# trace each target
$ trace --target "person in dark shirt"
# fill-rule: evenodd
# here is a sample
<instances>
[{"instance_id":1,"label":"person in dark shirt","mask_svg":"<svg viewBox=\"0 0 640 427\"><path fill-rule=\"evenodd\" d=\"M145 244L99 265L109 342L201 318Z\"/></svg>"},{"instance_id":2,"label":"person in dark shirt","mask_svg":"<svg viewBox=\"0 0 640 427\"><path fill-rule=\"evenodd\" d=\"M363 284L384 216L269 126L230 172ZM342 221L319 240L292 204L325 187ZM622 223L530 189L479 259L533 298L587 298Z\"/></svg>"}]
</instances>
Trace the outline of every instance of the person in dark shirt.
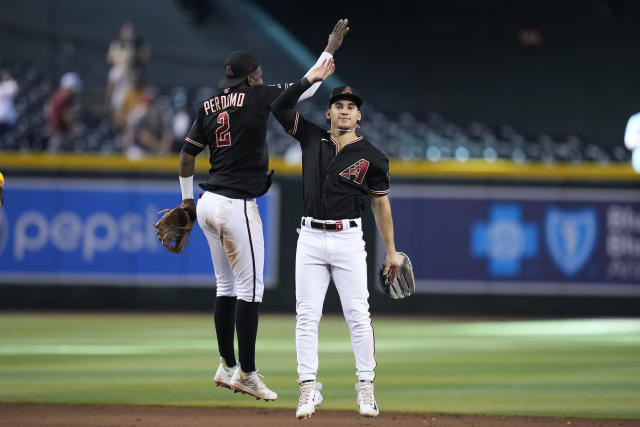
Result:
<instances>
[{"instance_id":1,"label":"person in dark shirt","mask_svg":"<svg viewBox=\"0 0 640 427\"><path fill-rule=\"evenodd\" d=\"M179 173L183 200L182 204L198 222L208 241L216 276L216 297L214 317L221 362L213 380L216 384L266 400L276 400L277 394L268 388L257 373L255 366L255 346L258 324L259 307L264 291L263 277L264 249L262 226L256 199L267 192L271 184L271 174L267 173L268 153L265 141L267 121L272 102L288 85L263 86L262 71L258 59L249 52L239 51L231 54L225 62L225 76L218 85L223 92L203 102L181 152ZM196 208L193 196L193 178L195 158L205 147L209 148L211 166L207 182L200 185L205 191ZM327 45L318 62L332 57L348 30L347 20L340 20L330 35ZM315 86L307 88L307 94L300 92L296 100L311 96L319 85L319 81ZM234 350L234 326L237 331L239 366L236 362Z\"/></svg>"},{"instance_id":2,"label":"person in dark shirt","mask_svg":"<svg viewBox=\"0 0 640 427\"><path fill-rule=\"evenodd\" d=\"M303 79L286 89L272 105L272 112L287 132L300 142L302 150L304 216L302 220L296 255L296 340L300 396L296 417L305 418L313 414L318 403L316 398L318 361L318 327L330 278L334 281L349 328L356 362L356 374L359 380L356 384L359 413L366 417L375 417L380 413L375 400L373 383L376 364L373 332L369 311L365 244L363 240L361 214L369 198L378 229L386 248L385 271L402 266L403 258L395 250L391 211L387 195L389 191L389 162L386 156L355 131L362 117L360 110L362 99L353 88L346 86L335 88L332 92L326 117L331 127L328 131L308 121L294 110L296 98L314 83L324 80L335 71L332 58L311 69Z\"/></svg>"}]
</instances>

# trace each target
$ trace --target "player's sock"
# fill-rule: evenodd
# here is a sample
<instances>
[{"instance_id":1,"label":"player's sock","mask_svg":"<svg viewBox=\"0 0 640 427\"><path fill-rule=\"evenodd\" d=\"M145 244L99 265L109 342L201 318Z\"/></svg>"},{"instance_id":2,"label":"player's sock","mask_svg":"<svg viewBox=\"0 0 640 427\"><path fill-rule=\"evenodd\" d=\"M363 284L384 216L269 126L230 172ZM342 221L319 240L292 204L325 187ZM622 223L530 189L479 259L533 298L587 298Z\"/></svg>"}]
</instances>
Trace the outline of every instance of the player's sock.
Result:
<instances>
[{"instance_id":1,"label":"player's sock","mask_svg":"<svg viewBox=\"0 0 640 427\"><path fill-rule=\"evenodd\" d=\"M220 356L224 358L227 366L231 367L236 365L236 361L234 349L234 332L237 297L220 296L216 298L214 306L214 320Z\"/></svg>"},{"instance_id":2,"label":"player's sock","mask_svg":"<svg viewBox=\"0 0 640 427\"><path fill-rule=\"evenodd\" d=\"M240 365L242 371L247 372L255 371L255 345L258 326L259 309L260 303L254 302L254 303L238 300L237 307L237 312L236 316L237 320L236 326L238 339L238 345Z\"/></svg>"}]
</instances>

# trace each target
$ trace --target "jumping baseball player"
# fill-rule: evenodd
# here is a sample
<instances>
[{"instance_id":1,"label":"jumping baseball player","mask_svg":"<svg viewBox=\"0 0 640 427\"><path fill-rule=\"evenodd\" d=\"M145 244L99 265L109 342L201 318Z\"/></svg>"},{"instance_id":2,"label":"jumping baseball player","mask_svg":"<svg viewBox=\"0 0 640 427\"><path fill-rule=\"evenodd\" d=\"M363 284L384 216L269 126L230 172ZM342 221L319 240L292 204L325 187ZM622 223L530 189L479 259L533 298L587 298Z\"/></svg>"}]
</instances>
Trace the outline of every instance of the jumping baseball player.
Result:
<instances>
[{"instance_id":1,"label":"jumping baseball player","mask_svg":"<svg viewBox=\"0 0 640 427\"><path fill-rule=\"evenodd\" d=\"M317 390L321 388L316 381L318 366L318 327L329 282L332 277L338 291L344 315L348 324L356 363L358 412L364 417L375 417L380 413L374 397L374 370L376 366L373 331L369 312L365 244L363 240L361 214L369 198L378 229L386 249L385 270L402 265L403 259L395 250L391 212L387 195L389 191L389 159L355 131L362 116L360 110L362 99L351 87L339 87L333 90L325 116L332 127L328 131L306 120L294 110L297 98L312 85L325 79L334 72L333 58L311 69L303 79L286 89L272 105L272 112L288 133L300 141L302 149L304 216L301 220L296 256L296 341L300 396L296 414L297 418L306 418L313 414L318 403Z\"/></svg>"},{"instance_id":2,"label":"jumping baseball player","mask_svg":"<svg viewBox=\"0 0 640 427\"><path fill-rule=\"evenodd\" d=\"M239 51L231 54L225 61L225 77L217 84L224 91L203 102L181 152L179 173L183 202L181 206L188 210L192 218L196 217L208 241L216 277L216 299L214 309L214 319L221 362L214 377L214 384L248 394L267 401L276 399L277 395L264 384L255 367L255 345L258 325L259 307L264 291L263 279L264 249L262 226L256 199L267 192L271 184L271 174L267 173L268 153L265 141L267 121L272 101L283 91L283 85L263 86L262 71L257 58L249 52ZM193 177L196 157L205 147L209 147L211 168L208 181L199 185L206 191L196 207L193 195ZM328 43L317 63L332 57L348 31L347 19L338 21L329 37ZM296 96L296 101L312 96L319 83ZM236 361L234 350L234 326L237 332L239 365Z\"/></svg>"}]
</instances>

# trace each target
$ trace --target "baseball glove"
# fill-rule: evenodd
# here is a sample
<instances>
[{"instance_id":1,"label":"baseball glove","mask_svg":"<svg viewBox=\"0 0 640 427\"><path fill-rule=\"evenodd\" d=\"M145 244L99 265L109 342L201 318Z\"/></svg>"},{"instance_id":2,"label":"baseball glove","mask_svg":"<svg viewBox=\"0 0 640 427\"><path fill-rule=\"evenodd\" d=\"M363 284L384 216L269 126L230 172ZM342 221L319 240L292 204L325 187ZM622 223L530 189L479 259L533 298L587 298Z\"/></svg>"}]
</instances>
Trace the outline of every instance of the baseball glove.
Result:
<instances>
[{"instance_id":1,"label":"baseball glove","mask_svg":"<svg viewBox=\"0 0 640 427\"><path fill-rule=\"evenodd\" d=\"M384 292L393 299L403 299L414 294L415 292L415 281L411 262L408 256L402 252L398 252L404 259L403 264L398 268L391 267L386 275L383 273L384 269L384 264L380 267L378 276L379 282Z\"/></svg>"},{"instance_id":2,"label":"baseball glove","mask_svg":"<svg viewBox=\"0 0 640 427\"><path fill-rule=\"evenodd\" d=\"M155 225L158 237L164 247L169 251L173 253L180 253L188 243L188 237L196 221L192 219L186 209L182 207L177 207L172 209L167 209L159 213L165 213Z\"/></svg>"}]
</instances>

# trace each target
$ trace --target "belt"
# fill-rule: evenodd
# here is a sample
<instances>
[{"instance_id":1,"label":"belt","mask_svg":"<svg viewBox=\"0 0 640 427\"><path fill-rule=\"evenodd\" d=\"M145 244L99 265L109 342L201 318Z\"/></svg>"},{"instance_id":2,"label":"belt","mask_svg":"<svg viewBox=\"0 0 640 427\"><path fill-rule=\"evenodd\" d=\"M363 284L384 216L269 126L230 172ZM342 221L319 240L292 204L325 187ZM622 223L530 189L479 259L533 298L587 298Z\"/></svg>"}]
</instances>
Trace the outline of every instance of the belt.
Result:
<instances>
[{"instance_id":1,"label":"belt","mask_svg":"<svg viewBox=\"0 0 640 427\"><path fill-rule=\"evenodd\" d=\"M344 230L344 221L340 220L334 221L325 221L309 220L303 217L302 221L302 225L308 225L312 228L317 229L321 229L327 231L340 231ZM357 227L357 222L353 220L348 220L349 227L353 228Z\"/></svg>"}]
</instances>

